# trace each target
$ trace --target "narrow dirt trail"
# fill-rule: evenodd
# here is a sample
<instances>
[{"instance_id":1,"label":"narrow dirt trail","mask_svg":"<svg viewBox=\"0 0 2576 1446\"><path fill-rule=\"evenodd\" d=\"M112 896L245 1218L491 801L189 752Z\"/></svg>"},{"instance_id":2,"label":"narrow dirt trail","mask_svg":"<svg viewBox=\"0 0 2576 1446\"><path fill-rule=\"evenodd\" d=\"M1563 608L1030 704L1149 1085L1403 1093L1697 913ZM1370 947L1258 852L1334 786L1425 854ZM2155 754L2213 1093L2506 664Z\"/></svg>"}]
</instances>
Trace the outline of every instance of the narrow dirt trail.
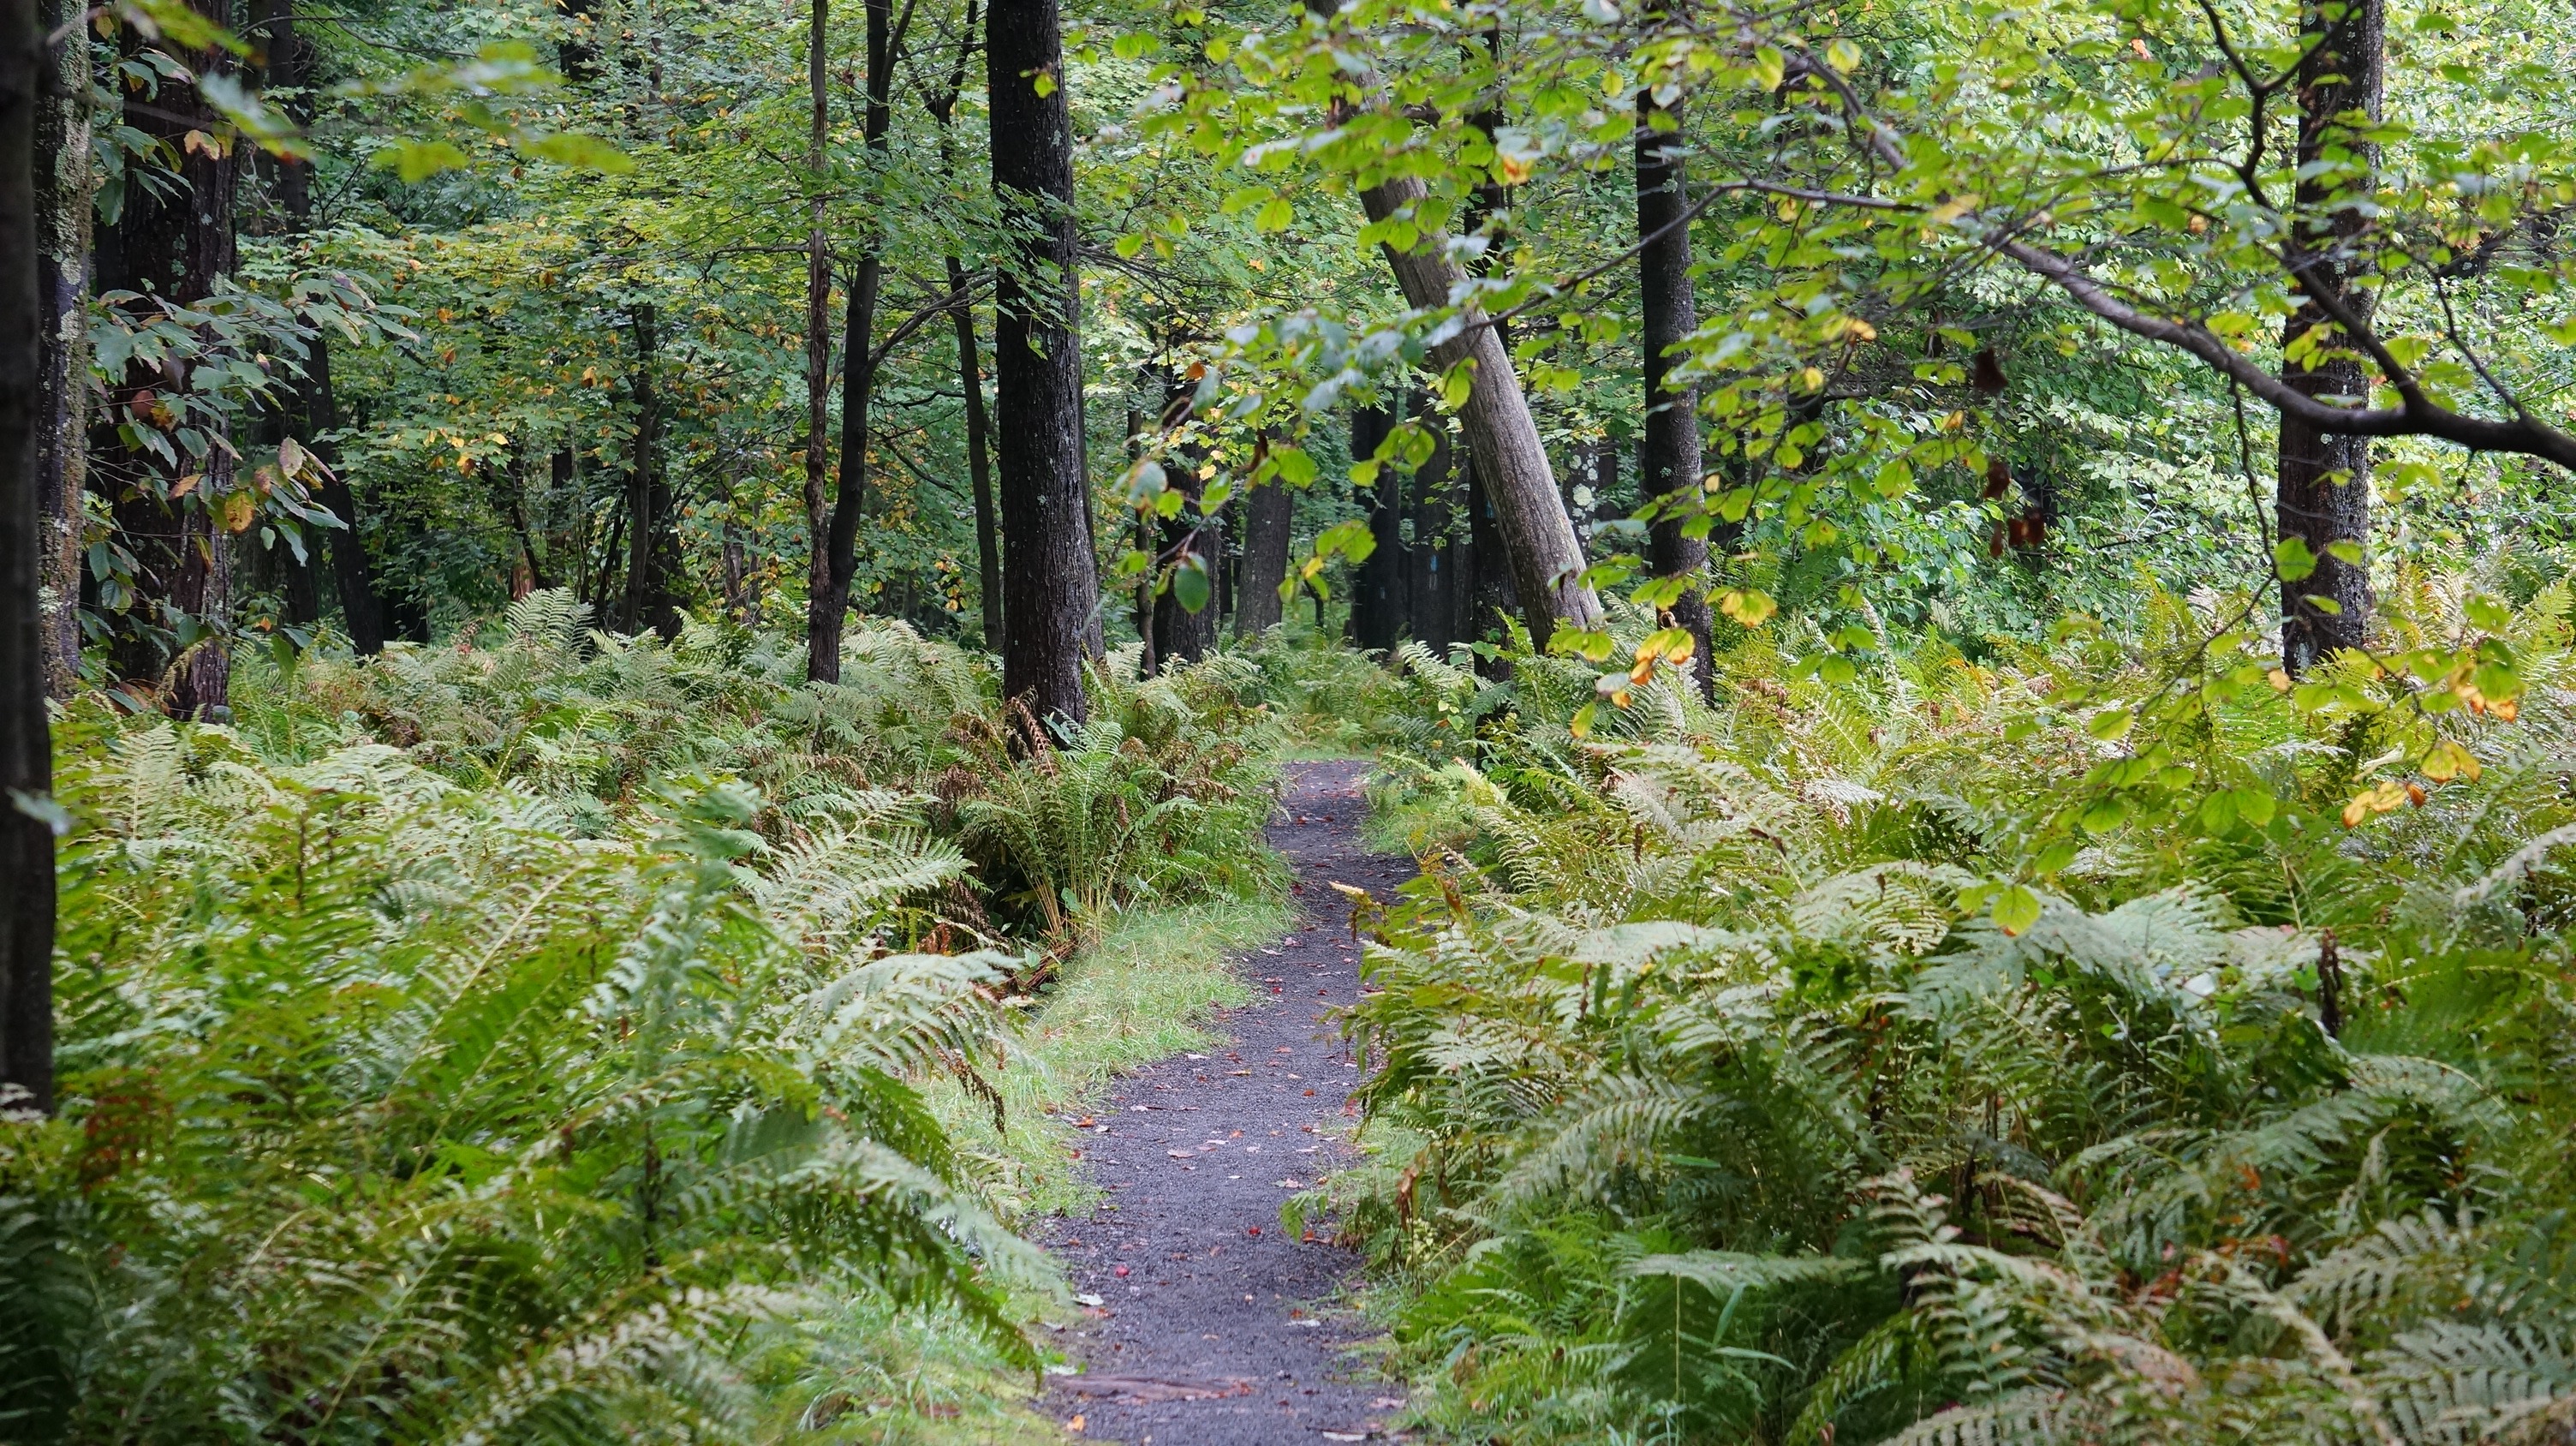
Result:
<instances>
[{"instance_id":1,"label":"narrow dirt trail","mask_svg":"<svg viewBox=\"0 0 2576 1446\"><path fill-rule=\"evenodd\" d=\"M1344 1314L1317 1319L1358 1266L1353 1254L1325 1243L1282 1238L1280 1204L1348 1155L1338 1139L1356 1123L1347 1106L1358 1072L1350 1050L1321 1019L1328 1006L1350 1003L1358 987L1357 954L1336 880L1385 896L1413 875L1410 860L1365 852L1358 839L1364 765L1353 763L1289 764L1285 797L1268 836L1292 864L1304 916L1288 940L1239 964L1261 997L1215 1021L1231 1043L1152 1064L1129 1076L1074 1144L1108 1200L1087 1218L1058 1220L1044 1238L1083 1294L1101 1303L1058 1338L1084 1374L1055 1378L1047 1405L1080 1439L1166 1446L1255 1446L1378 1439L1402 1403L1385 1383L1349 1380L1342 1349L1367 1333Z\"/></svg>"}]
</instances>

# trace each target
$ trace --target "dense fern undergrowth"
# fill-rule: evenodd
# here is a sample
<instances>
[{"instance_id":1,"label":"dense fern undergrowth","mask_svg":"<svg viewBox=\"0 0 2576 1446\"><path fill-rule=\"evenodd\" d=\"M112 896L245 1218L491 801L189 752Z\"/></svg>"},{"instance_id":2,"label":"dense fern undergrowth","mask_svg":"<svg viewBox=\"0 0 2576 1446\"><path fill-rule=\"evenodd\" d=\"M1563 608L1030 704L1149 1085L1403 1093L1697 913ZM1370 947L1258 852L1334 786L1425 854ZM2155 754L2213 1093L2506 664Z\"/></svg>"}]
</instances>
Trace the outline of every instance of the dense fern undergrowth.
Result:
<instances>
[{"instance_id":1,"label":"dense fern undergrowth","mask_svg":"<svg viewBox=\"0 0 2576 1446\"><path fill-rule=\"evenodd\" d=\"M1348 1230L1373 1250L1402 1363L1433 1385L1417 1423L1454 1440L1534 1442L2566 1442L2576 1430L2576 999L2567 946L2576 774L2566 583L2415 576L2390 598L2395 631L2466 637L2465 601L2525 669L2519 717L2413 711L2360 663L2337 664L2330 696L2204 685L2226 668L2202 647L2240 600L2150 594L2133 629L2068 628L2057 646L1920 644L1842 688L1791 678L1792 640L1743 638L1719 658L1716 708L1656 681L1579 739L1567 722L1595 693L1595 668L1520 654L1506 682L1410 648L1374 826L1418 849L1428 872L1403 898L1362 905L1372 994L1351 1015L1379 1066L1365 1094L1380 1165L1336 1183ZM2040 872L2056 822L2109 777L2135 807L2085 809L2071 862ZM1977 901L2013 879L2033 888L2038 915L2007 933ZM2443 738L2486 761L2440 781L2409 771ZM2144 720L2127 736L2088 723L2118 709ZM2124 763L2164 748L2143 782Z\"/></svg>"},{"instance_id":2,"label":"dense fern undergrowth","mask_svg":"<svg viewBox=\"0 0 2576 1446\"><path fill-rule=\"evenodd\" d=\"M237 679L230 726L174 725L84 701L62 718L61 1119L0 1130L0 1438L92 1442L441 1442L904 1439L917 1427L994 1441L1034 1423L1003 1408L1040 1360L1025 1327L1057 1282L1011 1228L1031 1186L997 1141L1007 1096L1027 1098L1032 1014L1085 947L1140 911L1257 906L1281 881L1258 836L1270 803L1285 659L1228 656L1142 684L1102 669L1087 730L1042 741L1001 708L990 662L885 624L850 638L841 685L806 685L800 653L744 631L695 624L674 644L599 635L563 593L537 593L464 640Z\"/></svg>"}]
</instances>

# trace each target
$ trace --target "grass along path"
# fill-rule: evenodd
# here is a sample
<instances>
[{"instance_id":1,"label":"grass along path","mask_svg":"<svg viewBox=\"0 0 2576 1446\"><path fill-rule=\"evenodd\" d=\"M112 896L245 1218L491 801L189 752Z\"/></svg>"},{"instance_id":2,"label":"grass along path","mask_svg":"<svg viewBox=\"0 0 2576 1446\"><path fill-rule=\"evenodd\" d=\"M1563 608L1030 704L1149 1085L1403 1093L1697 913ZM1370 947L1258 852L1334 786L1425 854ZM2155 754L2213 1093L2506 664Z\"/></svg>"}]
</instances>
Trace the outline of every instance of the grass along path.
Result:
<instances>
[{"instance_id":1,"label":"grass along path","mask_svg":"<svg viewBox=\"0 0 2576 1446\"><path fill-rule=\"evenodd\" d=\"M1366 1330L1333 1303L1359 1265L1354 1254L1314 1238L1284 1239L1279 1207L1333 1165L1346 1162L1356 1061L1322 1020L1327 1007L1349 1003L1358 988L1358 959L1334 880L1386 895L1413 873L1409 860L1367 852L1358 838L1363 765L1353 762L1291 763L1284 803L1269 835L1295 871L1297 900L1306 909L1293 934L1247 958L1253 1001L1217 1017L1230 1038L1134 1069L1096 1114L1068 1121L1101 1203L1042 1232L1090 1309L1058 1338L1083 1373L1056 1378L1050 1402L1073 1436L1149 1446L1257 1446L1380 1438L1403 1402L1381 1382L1351 1379L1339 1358Z\"/></svg>"}]
</instances>

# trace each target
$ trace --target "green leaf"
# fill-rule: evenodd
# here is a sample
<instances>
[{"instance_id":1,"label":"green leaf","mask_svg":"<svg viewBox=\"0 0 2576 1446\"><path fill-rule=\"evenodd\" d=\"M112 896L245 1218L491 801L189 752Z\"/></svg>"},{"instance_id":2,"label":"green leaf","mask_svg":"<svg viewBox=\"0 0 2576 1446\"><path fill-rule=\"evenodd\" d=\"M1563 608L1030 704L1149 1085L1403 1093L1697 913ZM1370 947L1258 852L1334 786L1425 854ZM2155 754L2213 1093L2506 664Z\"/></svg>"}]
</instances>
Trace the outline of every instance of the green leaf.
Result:
<instances>
[{"instance_id":1,"label":"green leaf","mask_svg":"<svg viewBox=\"0 0 2576 1446\"><path fill-rule=\"evenodd\" d=\"M518 140L518 147L523 153L577 170L620 175L633 173L637 167L635 161L604 140L582 133L563 132Z\"/></svg>"},{"instance_id":2,"label":"green leaf","mask_svg":"<svg viewBox=\"0 0 2576 1446\"><path fill-rule=\"evenodd\" d=\"M2019 936L2039 920L2042 906L2039 897L2026 886L2012 885L2001 890L1994 898L1992 910L1995 923L2009 936Z\"/></svg>"},{"instance_id":3,"label":"green leaf","mask_svg":"<svg viewBox=\"0 0 2576 1446\"><path fill-rule=\"evenodd\" d=\"M1186 612L1194 615L1206 609L1211 596L1211 579L1203 561L1197 553L1187 553L1176 563L1170 582L1172 594Z\"/></svg>"},{"instance_id":4,"label":"green leaf","mask_svg":"<svg viewBox=\"0 0 2576 1446\"><path fill-rule=\"evenodd\" d=\"M2273 550L2275 569L2278 577L2285 582L2296 582L2309 576L2316 570L2317 558L2303 539L2294 536L2281 539Z\"/></svg>"},{"instance_id":5,"label":"green leaf","mask_svg":"<svg viewBox=\"0 0 2576 1446\"><path fill-rule=\"evenodd\" d=\"M415 184L444 171L463 169L470 165L470 157L449 142L399 139L377 150L370 158L371 168L392 171L406 184Z\"/></svg>"}]
</instances>

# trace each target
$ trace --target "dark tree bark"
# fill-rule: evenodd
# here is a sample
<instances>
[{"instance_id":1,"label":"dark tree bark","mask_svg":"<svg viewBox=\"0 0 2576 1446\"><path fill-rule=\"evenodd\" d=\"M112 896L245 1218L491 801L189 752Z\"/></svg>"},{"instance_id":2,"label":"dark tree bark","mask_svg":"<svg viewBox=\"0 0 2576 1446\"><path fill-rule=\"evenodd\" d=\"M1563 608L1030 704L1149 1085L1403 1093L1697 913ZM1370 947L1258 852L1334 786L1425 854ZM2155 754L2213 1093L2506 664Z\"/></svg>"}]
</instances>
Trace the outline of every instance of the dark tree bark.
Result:
<instances>
[{"instance_id":1,"label":"dark tree bark","mask_svg":"<svg viewBox=\"0 0 2576 1446\"><path fill-rule=\"evenodd\" d=\"M233 490L234 468L228 437L215 436L206 457L186 461L196 480L162 477L154 454L122 443L109 418L100 419L91 485L111 496L117 528L137 561L136 598L115 626L108 664L119 681L159 697L176 717L213 717L228 704L228 629L234 538L210 513ZM189 306L209 296L234 263L234 203L240 164L239 150L186 139L219 135L224 127L192 85L165 80L150 105L129 110L125 123L166 145L183 160L178 186L164 194L130 186L121 217L100 246L98 279L102 289L139 292L138 309L157 310L162 302ZM191 381L140 363L129 367L114 395L129 406L150 395L175 410ZM200 73L227 74L234 68L228 52L184 52L177 58ZM164 623L201 634L173 657ZM198 414L190 423L211 431L210 419Z\"/></svg>"},{"instance_id":2,"label":"dark tree bark","mask_svg":"<svg viewBox=\"0 0 2576 1446\"><path fill-rule=\"evenodd\" d=\"M2304 55L2299 66L2296 207L2301 220L2292 240L2312 286L2335 297L2367 326L2376 292L2351 286L2351 246L2367 223L2360 205L2372 188L2378 148L2355 128L2379 119L2384 86L2384 0L2303 0L2300 13ZM2367 566L2332 557L2328 547L2337 541L2366 545L2369 535L2370 439L2331 434L2284 414L2279 427L2276 511L2280 535L2303 540L2317 561L2314 573L2282 586L2283 667L2295 677L2335 651L2361 646L2372 600ZM2344 356L2284 363L2283 380L2302 394L2366 406L2369 381L2359 360ZM2312 297L2285 323L2285 343L2326 325L2327 311Z\"/></svg>"},{"instance_id":3,"label":"dark tree bark","mask_svg":"<svg viewBox=\"0 0 2576 1446\"><path fill-rule=\"evenodd\" d=\"M1285 484L1275 481L1254 488L1244 500L1243 576L1242 591L1235 620L1237 638L1253 638L1281 623L1285 611L1279 589L1286 578L1290 553L1294 497Z\"/></svg>"},{"instance_id":4,"label":"dark tree bark","mask_svg":"<svg viewBox=\"0 0 2576 1446\"><path fill-rule=\"evenodd\" d=\"M42 533L38 570L42 602L43 670L48 694L66 700L77 683L81 644L79 617L83 520L81 498L86 486L90 356L85 309L90 283L93 202L98 183L92 162L89 100L92 72L90 45L75 0L44 0L36 9L46 35L69 32L43 59L34 146L34 192L39 249L36 261L42 409L37 440L36 495Z\"/></svg>"},{"instance_id":5,"label":"dark tree bark","mask_svg":"<svg viewBox=\"0 0 2576 1446\"><path fill-rule=\"evenodd\" d=\"M821 566L822 590L813 595L809 617L808 677L816 681L838 681L840 670L840 644L856 569L856 537L867 508L870 414L878 360L872 339L884 276L879 236L859 262L848 293L843 343L843 397L838 479ZM863 0L868 58L861 132L867 149L881 154L887 149L895 36L891 0Z\"/></svg>"},{"instance_id":6,"label":"dark tree bark","mask_svg":"<svg viewBox=\"0 0 2576 1446\"><path fill-rule=\"evenodd\" d=\"M988 12L987 58L993 186L1014 223L1014 257L999 275L996 304L997 407L1008 423L999 430L997 453L1000 510L1011 553L1006 590L1004 692L1039 716L1077 724L1088 718L1081 670L1091 640L1097 637L1097 575L1084 452L1081 356L1076 331L1078 295L1070 135L1056 0L1001 0Z\"/></svg>"},{"instance_id":7,"label":"dark tree bark","mask_svg":"<svg viewBox=\"0 0 2576 1446\"><path fill-rule=\"evenodd\" d=\"M1179 515L1162 521L1159 554L1176 579L1155 594L1151 608L1152 654L1157 668L1199 662L1216 646L1220 620L1215 594L1223 555L1221 522L1199 511L1206 484L1197 471L1205 458L1200 448L1184 447L1169 470L1167 484L1188 499ZM1189 385L1167 376L1168 393L1162 419L1166 431L1187 419L1191 394ZM1195 568L1208 586L1205 604L1194 612L1183 605L1177 578L1182 570Z\"/></svg>"},{"instance_id":8,"label":"dark tree bark","mask_svg":"<svg viewBox=\"0 0 2576 1446\"><path fill-rule=\"evenodd\" d=\"M1383 465L1370 485L1356 500L1367 509L1373 548L1354 577L1349 626L1352 643L1363 650L1391 651L1406 632L1405 554L1401 528L1404 506L1404 480L1396 467ZM1397 418L1391 409L1365 408L1354 411L1350 432L1350 453L1355 460L1370 459L1392 431Z\"/></svg>"},{"instance_id":9,"label":"dark tree bark","mask_svg":"<svg viewBox=\"0 0 2576 1446\"><path fill-rule=\"evenodd\" d=\"M661 463L661 418L656 376L658 344L656 308L646 303L634 306L630 317L638 355L631 390L636 412L636 429L629 461L627 577L619 619L620 630L633 635L649 627L667 640L679 636L679 617L673 589L679 569L678 544L668 486Z\"/></svg>"},{"instance_id":10,"label":"dark tree bark","mask_svg":"<svg viewBox=\"0 0 2576 1446\"><path fill-rule=\"evenodd\" d=\"M1410 512L1413 526L1406 554L1408 630L1415 639L1444 654L1455 640L1458 615L1456 545L1451 539L1453 506L1452 450L1446 428L1436 425L1431 428L1435 446L1432 457L1412 478Z\"/></svg>"},{"instance_id":11,"label":"dark tree bark","mask_svg":"<svg viewBox=\"0 0 2576 1446\"><path fill-rule=\"evenodd\" d=\"M831 351L829 302L832 284L831 260L826 233L825 165L829 110L827 84L828 0L810 0L808 47L809 124L807 160L811 193L808 199L806 349L807 423L803 501L808 528L808 675L838 678L838 611L833 612L828 641L815 637L814 624L827 606L832 582L829 555L831 458L826 447Z\"/></svg>"},{"instance_id":12,"label":"dark tree bark","mask_svg":"<svg viewBox=\"0 0 2576 1446\"><path fill-rule=\"evenodd\" d=\"M1646 239L1639 258L1643 328L1643 373L1646 413L1641 449L1640 495L1678 505L1701 497L1703 462L1694 388L1672 382L1673 349L1698 326L1691 274L1692 253L1678 102L1670 108L1658 107L1650 90L1638 94L1635 175L1639 233ZM1647 564L1657 577L1694 579L1668 610L1671 625L1686 629L1696 642L1690 669L1702 696L1713 697L1714 678L1708 601L1697 579L1709 560L1706 540L1686 535L1681 517L1666 516L1651 524ZM1670 129L1654 124L1659 115L1670 116Z\"/></svg>"},{"instance_id":13,"label":"dark tree bark","mask_svg":"<svg viewBox=\"0 0 2576 1446\"><path fill-rule=\"evenodd\" d=\"M43 390L40 283L51 217L39 211L34 169L39 100L49 62L36 0L0 0L0 867L8 882L0 909L0 1085L25 1094L0 1107L49 1111L53 1108L53 1012L51 971L56 899L53 832L31 807L50 793L50 745L45 697L47 652L39 587L45 534L38 508L38 462L49 417Z\"/></svg>"},{"instance_id":14,"label":"dark tree bark","mask_svg":"<svg viewBox=\"0 0 2576 1446\"><path fill-rule=\"evenodd\" d=\"M999 646L1004 630L1002 563L991 475L988 420L973 309L966 297L967 277L961 261L952 255L945 263L950 292L959 299L952 313L957 347L959 380L965 409L967 455L977 540L982 620L987 648Z\"/></svg>"}]
</instances>

